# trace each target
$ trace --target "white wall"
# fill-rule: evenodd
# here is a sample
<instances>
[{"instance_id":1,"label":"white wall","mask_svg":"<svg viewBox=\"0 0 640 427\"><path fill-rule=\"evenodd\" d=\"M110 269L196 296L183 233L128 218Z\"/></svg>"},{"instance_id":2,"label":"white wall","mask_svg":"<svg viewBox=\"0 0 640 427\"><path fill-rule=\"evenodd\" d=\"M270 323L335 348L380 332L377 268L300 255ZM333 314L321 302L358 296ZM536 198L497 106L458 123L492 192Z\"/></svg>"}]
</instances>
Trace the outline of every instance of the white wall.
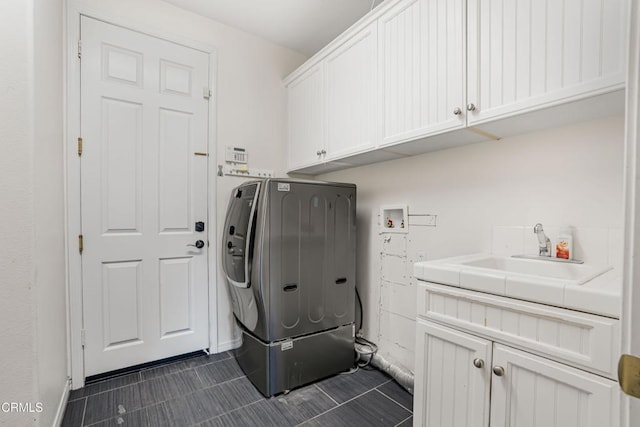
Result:
<instances>
[{"instance_id":1,"label":"white wall","mask_svg":"<svg viewBox=\"0 0 640 427\"><path fill-rule=\"evenodd\" d=\"M0 188L2 202L0 208L0 321L0 402L14 402L31 405L33 411L37 402L42 403L43 412L1 412L0 425L51 425L59 408L67 380L66 311L63 226L62 109L62 0L45 1L6 0L0 4L0 55L3 59L0 69L0 142Z\"/></svg>"},{"instance_id":2,"label":"white wall","mask_svg":"<svg viewBox=\"0 0 640 427\"><path fill-rule=\"evenodd\" d=\"M525 247L535 244L535 235L526 231L539 221L550 231L562 226L573 226L579 231L574 240L577 255L590 260L601 258L619 265L621 256L622 234L623 118L613 117L574 125L566 127L446 150L317 176L322 180L352 182L358 185L358 284L365 306L365 334L379 343L383 354L412 370L415 333L415 282L411 277L411 263L420 259L433 259L477 252L489 252L500 243L491 241L495 230L505 232L498 226L525 226ZM393 235L390 244L403 245L407 254L404 261L380 255L384 250L378 227L379 206L396 203L409 205L409 213L437 215L437 227L410 227L404 242L399 235ZM406 279L391 280L386 276L394 276L393 269L406 271Z\"/></svg>"},{"instance_id":3,"label":"white wall","mask_svg":"<svg viewBox=\"0 0 640 427\"><path fill-rule=\"evenodd\" d=\"M51 426L61 401L68 376L67 367L67 320L65 261L65 245L63 137L63 20L63 0L35 0L34 5L34 74L33 169L34 237L33 260L33 276L36 311L36 370L39 398L45 406L39 424L43 426Z\"/></svg>"},{"instance_id":4,"label":"white wall","mask_svg":"<svg viewBox=\"0 0 640 427\"><path fill-rule=\"evenodd\" d=\"M34 230L32 218L33 210L33 192L31 130L31 104L29 100L31 64L30 52L32 40L28 29L32 28L31 1L9 0L0 2L0 57L5 58L0 63L0 142L0 255L0 356L0 402L32 402L36 399L34 336L33 284L31 275L33 262L32 249ZM15 425L28 424L31 417L21 414L0 412L0 425Z\"/></svg>"},{"instance_id":5,"label":"white wall","mask_svg":"<svg viewBox=\"0 0 640 427\"><path fill-rule=\"evenodd\" d=\"M285 170L284 145L286 137L285 122L286 93L281 80L307 59L303 55L230 27L177 8L158 0L80 0L72 3L104 15L116 17L119 22L130 23L143 28L177 35L181 38L211 45L217 50L216 115L217 126L216 133L218 164L223 163L225 145L244 146L249 152L250 166L254 168L273 169L277 175L283 175ZM237 344L227 289L219 270L217 285L218 301L218 344L220 349L227 349ZM230 191L242 179L226 177L216 178L216 199L217 225L220 235Z\"/></svg>"}]
</instances>

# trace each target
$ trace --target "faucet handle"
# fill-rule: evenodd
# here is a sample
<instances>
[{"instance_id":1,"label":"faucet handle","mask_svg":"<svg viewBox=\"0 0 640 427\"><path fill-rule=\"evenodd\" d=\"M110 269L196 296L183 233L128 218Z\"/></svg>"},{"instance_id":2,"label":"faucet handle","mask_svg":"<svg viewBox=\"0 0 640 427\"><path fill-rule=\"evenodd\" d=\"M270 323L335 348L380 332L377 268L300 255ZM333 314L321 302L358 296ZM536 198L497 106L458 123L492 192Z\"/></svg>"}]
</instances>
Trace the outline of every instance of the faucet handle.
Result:
<instances>
[{"instance_id":1,"label":"faucet handle","mask_svg":"<svg viewBox=\"0 0 640 427\"><path fill-rule=\"evenodd\" d=\"M534 227L534 233L536 233L536 234L543 231L543 225L541 223L537 223Z\"/></svg>"}]
</instances>

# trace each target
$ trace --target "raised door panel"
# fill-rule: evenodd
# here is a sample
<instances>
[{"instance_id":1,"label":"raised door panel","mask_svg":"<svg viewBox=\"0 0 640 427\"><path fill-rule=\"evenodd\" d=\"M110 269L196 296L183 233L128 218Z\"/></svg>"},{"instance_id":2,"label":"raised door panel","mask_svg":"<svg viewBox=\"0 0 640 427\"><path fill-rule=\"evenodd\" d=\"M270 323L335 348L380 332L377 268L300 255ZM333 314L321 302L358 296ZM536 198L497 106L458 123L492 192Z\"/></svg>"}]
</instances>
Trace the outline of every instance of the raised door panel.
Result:
<instances>
[{"instance_id":1,"label":"raised door panel","mask_svg":"<svg viewBox=\"0 0 640 427\"><path fill-rule=\"evenodd\" d=\"M619 425L619 389L616 382L511 348L494 343L493 360L494 367L501 367L505 371L502 376L493 375L492 382L491 409L491 426L528 427L599 427L604 426L615 427Z\"/></svg>"},{"instance_id":2,"label":"raised door panel","mask_svg":"<svg viewBox=\"0 0 640 427\"><path fill-rule=\"evenodd\" d=\"M468 83L468 102L475 105L475 110L469 114L468 123L472 124L557 104L562 102L619 88L624 84L626 0L575 0L553 1L517 0L469 0Z\"/></svg>"},{"instance_id":3,"label":"raised door panel","mask_svg":"<svg viewBox=\"0 0 640 427\"><path fill-rule=\"evenodd\" d=\"M354 35L334 52L328 56L325 62L327 106L327 138L326 143L327 159L336 159L345 155L371 148L376 145L374 120L375 116L377 71L377 26L375 22Z\"/></svg>"},{"instance_id":4,"label":"raised door panel","mask_svg":"<svg viewBox=\"0 0 640 427\"><path fill-rule=\"evenodd\" d=\"M418 320L417 324L414 408L414 426L485 427L489 425L489 412L491 349L491 342L429 322ZM476 368L474 361L480 366Z\"/></svg>"},{"instance_id":5,"label":"raised door panel","mask_svg":"<svg viewBox=\"0 0 640 427\"><path fill-rule=\"evenodd\" d=\"M465 1L461 0L403 0L379 19L380 104L382 144L391 144L437 133L452 129L465 127L464 110L466 80L465 69L465 40L466 36L465 11ZM458 108L462 114L454 114Z\"/></svg>"},{"instance_id":6,"label":"raised door panel","mask_svg":"<svg viewBox=\"0 0 640 427\"><path fill-rule=\"evenodd\" d=\"M319 64L297 79L288 86L288 169L293 171L297 168L321 162L321 157L318 153L324 149L324 111L323 88L323 65Z\"/></svg>"}]
</instances>

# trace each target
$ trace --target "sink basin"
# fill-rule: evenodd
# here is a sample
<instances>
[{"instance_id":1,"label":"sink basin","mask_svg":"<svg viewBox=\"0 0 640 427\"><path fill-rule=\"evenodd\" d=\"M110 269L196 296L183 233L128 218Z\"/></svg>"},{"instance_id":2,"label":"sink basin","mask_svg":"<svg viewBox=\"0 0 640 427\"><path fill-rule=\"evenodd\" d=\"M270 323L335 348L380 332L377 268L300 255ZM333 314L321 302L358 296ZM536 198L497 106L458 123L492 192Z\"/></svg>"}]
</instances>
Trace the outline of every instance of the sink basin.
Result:
<instances>
[{"instance_id":1,"label":"sink basin","mask_svg":"<svg viewBox=\"0 0 640 427\"><path fill-rule=\"evenodd\" d=\"M580 285L610 270L611 266L599 266L580 264L556 263L552 261L493 256L488 255L482 258L459 262L462 266L483 268L492 270L503 273L511 273L535 276L561 280L568 280L576 285Z\"/></svg>"},{"instance_id":2,"label":"sink basin","mask_svg":"<svg viewBox=\"0 0 640 427\"><path fill-rule=\"evenodd\" d=\"M478 292L571 309L618 318L620 317L622 278L619 271L608 265L592 263L577 264L565 262L556 262L538 257L534 259L479 253L435 260L417 262L414 266L414 276L419 280L435 286L449 286ZM442 300L435 298L424 303L443 304ZM458 307L467 310L470 308Z\"/></svg>"}]
</instances>

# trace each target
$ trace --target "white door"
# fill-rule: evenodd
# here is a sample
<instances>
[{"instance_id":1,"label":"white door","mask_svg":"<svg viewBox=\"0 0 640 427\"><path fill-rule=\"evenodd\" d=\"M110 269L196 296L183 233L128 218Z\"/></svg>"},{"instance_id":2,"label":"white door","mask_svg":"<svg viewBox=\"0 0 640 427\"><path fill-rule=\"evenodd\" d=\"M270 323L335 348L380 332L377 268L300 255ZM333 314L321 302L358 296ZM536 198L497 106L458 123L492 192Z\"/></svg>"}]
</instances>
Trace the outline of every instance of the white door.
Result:
<instances>
[{"instance_id":1,"label":"white door","mask_svg":"<svg viewBox=\"0 0 640 427\"><path fill-rule=\"evenodd\" d=\"M84 142L81 158L81 214L84 249L82 256L82 270L85 372L87 376L202 349L208 348L208 292L206 232L195 231L195 223L207 219L207 156L208 102L203 96L203 88L208 87L209 59L206 53L88 18L81 18L82 57L81 62L81 130ZM205 247L187 246L201 240Z\"/></svg>"},{"instance_id":2,"label":"white door","mask_svg":"<svg viewBox=\"0 0 640 427\"><path fill-rule=\"evenodd\" d=\"M487 427L489 424L490 369L491 365L491 342L483 339L429 322L417 320L414 410L414 426Z\"/></svg>"},{"instance_id":3,"label":"white door","mask_svg":"<svg viewBox=\"0 0 640 427\"><path fill-rule=\"evenodd\" d=\"M619 388L616 382L539 357L494 343L493 360L494 373L492 378L491 401L491 427L516 427L520 426L533 427L615 427L619 425ZM496 368L502 368L503 375L495 375Z\"/></svg>"},{"instance_id":4,"label":"white door","mask_svg":"<svg viewBox=\"0 0 640 427\"><path fill-rule=\"evenodd\" d=\"M325 64L327 108L327 136L326 143L327 159L339 158L349 154L372 148L376 145L375 116L376 112L377 64L377 23L374 22L353 36L326 59Z\"/></svg>"}]
</instances>

